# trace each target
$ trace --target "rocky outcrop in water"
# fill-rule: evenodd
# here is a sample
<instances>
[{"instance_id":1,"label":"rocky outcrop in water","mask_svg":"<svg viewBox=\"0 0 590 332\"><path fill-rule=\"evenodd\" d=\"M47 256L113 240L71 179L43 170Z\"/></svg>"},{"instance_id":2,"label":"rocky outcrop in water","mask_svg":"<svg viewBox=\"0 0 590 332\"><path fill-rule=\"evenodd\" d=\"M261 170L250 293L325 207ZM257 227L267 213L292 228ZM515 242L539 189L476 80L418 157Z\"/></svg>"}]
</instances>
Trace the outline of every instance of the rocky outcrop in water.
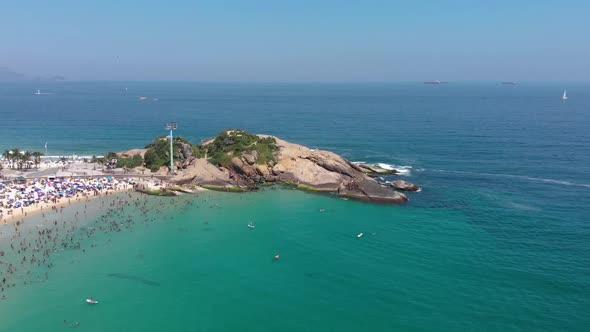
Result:
<instances>
[{"instance_id":1,"label":"rocky outcrop in water","mask_svg":"<svg viewBox=\"0 0 590 332\"><path fill-rule=\"evenodd\" d=\"M261 140L275 140L276 148L272 155L274 160L265 159L261 163L261 157L257 151L250 146L237 154L228 154L227 159L223 166L213 165L204 158L196 158L192 156L185 159L176 176L170 181L179 184L193 183L203 186L231 190L238 188L245 190L254 189L261 183L268 182L292 184L302 189L319 192L333 193L341 196L370 201L396 203L402 203L409 200L404 194L384 187L368 176L362 167L351 162L334 153L316 149L312 150L304 146L288 142L272 136L264 135L257 135ZM204 143L201 148L206 149L208 144L212 144L213 140Z\"/></svg>"},{"instance_id":2,"label":"rocky outcrop in water","mask_svg":"<svg viewBox=\"0 0 590 332\"><path fill-rule=\"evenodd\" d=\"M372 165L361 163L357 163L359 164L356 164L361 170L362 171L368 175L374 177L385 175L394 175L398 173L396 170L390 169L386 169L378 165Z\"/></svg>"},{"instance_id":3,"label":"rocky outcrop in water","mask_svg":"<svg viewBox=\"0 0 590 332\"><path fill-rule=\"evenodd\" d=\"M418 191L419 187L413 183L402 180L396 180L390 183L391 187L392 187L398 190L407 191Z\"/></svg>"}]
</instances>

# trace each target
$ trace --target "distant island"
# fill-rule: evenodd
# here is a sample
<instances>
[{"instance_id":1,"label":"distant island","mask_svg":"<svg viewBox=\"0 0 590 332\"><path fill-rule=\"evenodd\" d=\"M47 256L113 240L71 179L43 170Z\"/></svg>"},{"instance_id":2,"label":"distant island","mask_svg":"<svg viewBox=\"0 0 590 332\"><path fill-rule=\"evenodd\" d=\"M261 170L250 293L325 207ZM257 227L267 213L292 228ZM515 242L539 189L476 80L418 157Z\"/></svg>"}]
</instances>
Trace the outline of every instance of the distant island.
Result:
<instances>
[{"instance_id":1,"label":"distant island","mask_svg":"<svg viewBox=\"0 0 590 332\"><path fill-rule=\"evenodd\" d=\"M64 81L68 79L64 76L60 75L53 75L55 76L46 77L38 76L34 78L34 80L39 81L55 81L53 82L60 81Z\"/></svg>"},{"instance_id":2,"label":"distant island","mask_svg":"<svg viewBox=\"0 0 590 332\"><path fill-rule=\"evenodd\" d=\"M0 67L0 81L8 82L21 81L62 81L66 80L66 77L61 75L56 75L47 77L41 76L37 76L31 77L27 75L14 71L6 67Z\"/></svg>"},{"instance_id":3,"label":"distant island","mask_svg":"<svg viewBox=\"0 0 590 332\"><path fill-rule=\"evenodd\" d=\"M0 81L17 81L26 79L26 76L22 74L9 69L9 68L4 67L0 67Z\"/></svg>"}]
</instances>

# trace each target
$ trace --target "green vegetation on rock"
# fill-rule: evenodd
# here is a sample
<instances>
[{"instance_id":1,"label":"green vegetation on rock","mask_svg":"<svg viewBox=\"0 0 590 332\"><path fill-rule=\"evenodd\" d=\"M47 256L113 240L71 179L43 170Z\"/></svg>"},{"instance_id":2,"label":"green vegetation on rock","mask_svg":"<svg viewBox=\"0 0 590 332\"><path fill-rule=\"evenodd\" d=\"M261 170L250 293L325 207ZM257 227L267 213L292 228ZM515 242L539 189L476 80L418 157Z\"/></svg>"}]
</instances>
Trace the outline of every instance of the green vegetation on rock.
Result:
<instances>
[{"instance_id":1,"label":"green vegetation on rock","mask_svg":"<svg viewBox=\"0 0 590 332\"><path fill-rule=\"evenodd\" d=\"M197 158L204 158L207 154L207 150L203 145L199 144L194 144L196 145L192 145L193 153L193 155Z\"/></svg>"},{"instance_id":2,"label":"green vegetation on rock","mask_svg":"<svg viewBox=\"0 0 590 332\"><path fill-rule=\"evenodd\" d=\"M157 171L160 167L164 166L168 166L170 163L170 144L168 138L165 136L161 136L156 138L153 142L145 146L147 150L144 157L146 167L153 171ZM179 137L174 137L173 150L174 155L177 156L182 149L183 144L193 145L189 141L182 137L178 136ZM174 160L179 160L176 156Z\"/></svg>"},{"instance_id":3,"label":"green vegetation on rock","mask_svg":"<svg viewBox=\"0 0 590 332\"><path fill-rule=\"evenodd\" d=\"M96 158L96 156L93 156L92 161L97 162L104 164L109 168L134 168L143 165L144 161L143 157L139 154L134 155L131 157L125 157L119 156L114 152L109 152L102 158Z\"/></svg>"},{"instance_id":4,"label":"green vegetation on rock","mask_svg":"<svg viewBox=\"0 0 590 332\"><path fill-rule=\"evenodd\" d=\"M143 159L141 155L137 154L132 157L129 158L125 157L121 157L117 158L117 167L122 168L124 167L129 168L133 168L144 165L143 164Z\"/></svg>"},{"instance_id":5,"label":"green vegetation on rock","mask_svg":"<svg viewBox=\"0 0 590 332\"><path fill-rule=\"evenodd\" d=\"M244 153L253 153L257 156L256 161L257 164L264 164L275 161L274 154L278 149L275 139L271 137L261 138L256 135L240 130L226 130L219 134L207 147L210 162L217 165L228 166L231 162L231 158L242 155Z\"/></svg>"},{"instance_id":6,"label":"green vegetation on rock","mask_svg":"<svg viewBox=\"0 0 590 332\"><path fill-rule=\"evenodd\" d=\"M242 192L249 191L245 188L243 188L239 186L225 186L207 185L203 185L200 187L210 190L214 191L233 192Z\"/></svg>"},{"instance_id":7,"label":"green vegetation on rock","mask_svg":"<svg viewBox=\"0 0 590 332\"><path fill-rule=\"evenodd\" d=\"M232 158L248 153L254 158L257 164L267 164L275 161L274 153L278 150L275 139L271 137L261 138L256 135L240 130L227 130L220 133L211 143L206 145L200 144L193 144L183 137L174 137L173 149L174 161L183 162L190 158L203 158L207 157L209 162L215 165L226 166L230 166ZM140 155L136 155L130 158L118 157L114 152L110 152L104 157L104 162L117 161L111 166L133 168L145 164L145 167L153 171L157 171L163 166L169 166L170 162L170 147L169 139L165 136L159 136L155 140L149 144L145 146L146 152L142 159Z\"/></svg>"}]
</instances>

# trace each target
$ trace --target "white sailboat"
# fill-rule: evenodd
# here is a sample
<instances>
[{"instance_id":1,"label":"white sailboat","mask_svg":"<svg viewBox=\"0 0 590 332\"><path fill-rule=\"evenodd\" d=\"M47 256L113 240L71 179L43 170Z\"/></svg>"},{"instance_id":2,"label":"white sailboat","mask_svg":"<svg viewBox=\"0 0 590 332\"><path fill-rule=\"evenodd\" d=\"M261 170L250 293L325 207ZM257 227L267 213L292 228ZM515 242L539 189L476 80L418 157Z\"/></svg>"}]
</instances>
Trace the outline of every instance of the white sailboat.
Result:
<instances>
[{"instance_id":1,"label":"white sailboat","mask_svg":"<svg viewBox=\"0 0 590 332\"><path fill-rule=\"evenodd\" d=\"M37 92L36 90L35 95L41 95L41 93L39 89L37 89Z\"/></svg>"},{"instance_id":2,"label":"white sailboat","mask_svg":"<svg viewBox=\"0 0 590 332\"><path fill-rule=\"evenodd\" d=\"M567 91L565 89L562 96L562 100L566 100L568 99L567 95Z\"/></svg>"}]
</instances>

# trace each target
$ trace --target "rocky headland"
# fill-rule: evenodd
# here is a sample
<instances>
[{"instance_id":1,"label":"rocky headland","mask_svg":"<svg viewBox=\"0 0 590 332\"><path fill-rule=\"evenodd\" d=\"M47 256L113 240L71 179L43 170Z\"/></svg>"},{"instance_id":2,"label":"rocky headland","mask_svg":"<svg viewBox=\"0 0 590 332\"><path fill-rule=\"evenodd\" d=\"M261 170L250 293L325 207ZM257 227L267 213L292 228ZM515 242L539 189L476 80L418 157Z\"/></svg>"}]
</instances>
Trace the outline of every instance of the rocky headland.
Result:
<instances>
[{"instance_id":1,"label":"rocky headland","mask_svg":"<svg viewBox=\"0 0 590 332\"><path fill-rule=\"evenodd\" d=\"M174 175L166 180L173 186L201 187L210 189L228 191L245 191L256 190L260 185L278 183L292 185L304 190L336 194L343 197L375 202L400 203L409 201L406 195L393 189L412 191L414 184L390 187L379 183L371 176L389 174L394 174L394 171L377 168L371 165L355 164L332 152L307 147L285 141L277 137L266 135L255 135L239 130L228 130L221 133L216 137L195 146L181 138L175 138L174 147ZM169 143L168 138L158 138L144 149L136 149L118 153L118 156L129 159L138 153L145 161L145 167L160 175L168 174L166 148Z\"/></svg>"}]
</instances>

